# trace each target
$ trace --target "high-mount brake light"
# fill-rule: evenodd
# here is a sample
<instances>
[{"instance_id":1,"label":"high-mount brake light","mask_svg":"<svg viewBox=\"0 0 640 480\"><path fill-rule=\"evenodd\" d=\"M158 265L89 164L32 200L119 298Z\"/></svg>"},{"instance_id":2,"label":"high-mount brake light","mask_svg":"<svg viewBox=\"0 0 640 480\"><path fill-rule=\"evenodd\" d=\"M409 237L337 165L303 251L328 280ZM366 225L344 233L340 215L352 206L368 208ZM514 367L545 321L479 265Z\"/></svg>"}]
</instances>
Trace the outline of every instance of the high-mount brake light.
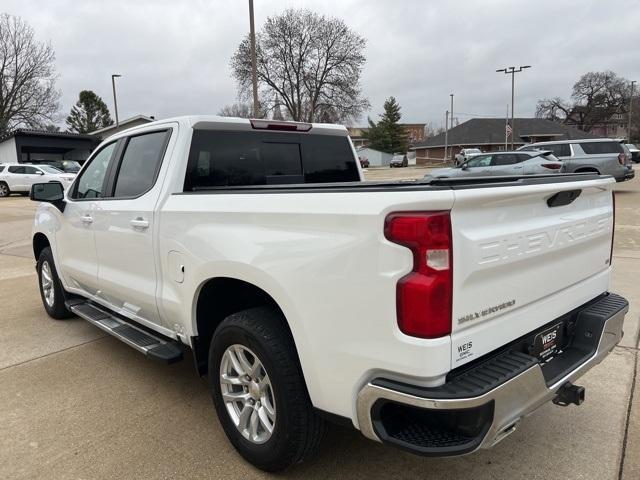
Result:
<instances>
[{"instance_id":1,"label":"high-mount brake light","mask_svg":"<svg viewBox=\"0 0 640 480\"><path fill-rule=\"evenodd\" d=\"M307 132L311 130L313 124L307 123L278 121L255 119L251 119L250 122L253 129L266 130L289 131Z\"/></svg>"},{"instance_id":2,"label":"high-mount brake light","mask_svg":"<svg viewBox=\"0 0 640 480\"><path fill-rule=\"evenodd\" d=\"M404 212L392 213L387 216L384 229L385 237L390 241L406 247L412 251L414 264L412 272L399 279L396 289L397 320L400 330L407 335L423 338L434 338L450 335L452 326L452 241L450 211L437 211L435 212Z\"/></svg>"}]
</instances>

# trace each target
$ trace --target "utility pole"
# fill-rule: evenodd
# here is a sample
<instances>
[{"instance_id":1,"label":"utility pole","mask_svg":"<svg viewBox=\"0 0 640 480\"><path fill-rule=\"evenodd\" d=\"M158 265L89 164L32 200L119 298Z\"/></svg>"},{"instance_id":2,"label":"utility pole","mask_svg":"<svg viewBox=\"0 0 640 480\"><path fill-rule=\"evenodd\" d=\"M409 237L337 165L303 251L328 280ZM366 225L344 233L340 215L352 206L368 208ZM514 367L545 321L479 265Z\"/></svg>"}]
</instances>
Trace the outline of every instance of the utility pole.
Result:
<instances>
[{"instance_id":1,"label":"utility pole","mask_svg":"<svg viewBox=\"0 0 640 480\"><path fill-rule=\"evenodd\" d=\"M508 128L507 128L509 124L509 105L507 104L506 108L505 127L505 151L509 150L508 149Z\"/></svg>"},{"instance_id":2,"label":"utility pole","mask_svg":"<svg viewBox=\"0 0 640 480\"><path fill-rule=\"evenodd\" d=\"M451 129L453 129L454 125L454 93L450 94L451 100L450 121Z\"/></svg>"},{"instance_id":3,"label":"utility pole","mask_svg":"<svg viewBox=\"0 0 640 480\"><path fill-rule=\"evenodd\" d=\"M496 70L497 73L502 72L506 74L511 74L512 77L511 82L511 113L512 111L511 120L511 130L512 128L511 137L511 150L515 149L514 148L515 127L514 122L514 101L515 97L514 92L515 78L515 74L523 71L524 69L531 68L530 64L529 65L521 66L517 69L513 66L508 68L500 69Z\"/></svg>"},{"instance_id":4,"label":"utility pole","mask_svg":"<svg viewBox=\"0 0 640 480\"><path fill-rule=\"evenodd\" d=\"M258 90L257 83L257 71L256 48L254 16L253 0L249 0L250 26L250 36L251 52L252 72L253 96L253 112L254 118L259 118Z\"/></svg>"},{"instance_id":5,"label":"utility pole","mask_svg":"<svg viewBox=\"0 0 640 480\"><path fill-rule=\"evenodd\" d=\"M117 74L112 74L111 77L114 102L115 119L116 123L116 128L120 127L119 126L119 119L118 114L117 101L115 85L115 78L121 77L123 75Z\"/></svg>"},{"instance_id":6,"label":"utility pole","mask_svg":"<svg viewBox=\"0 0 640 480\"><path fill-rule=\"evenodd\" d=\"M631 81L631 89L630 94L628 120L627 139L627 143L631 143L631 136L632 114L632 107L634 88L636 81L634 80L635 81Z\"/></svg>"},{"instance_id":7,"label":"utility pole","mask_svg":"<svg viewBox=\"0 0 640 480\"><path fill-rule=\"evenodd\" d=\"M449 112L447 109L446 113L445 124L445 139L444 158L444 162L446 162L448 157L448 140L449 120Z\"/></svg>"}]
</instances>

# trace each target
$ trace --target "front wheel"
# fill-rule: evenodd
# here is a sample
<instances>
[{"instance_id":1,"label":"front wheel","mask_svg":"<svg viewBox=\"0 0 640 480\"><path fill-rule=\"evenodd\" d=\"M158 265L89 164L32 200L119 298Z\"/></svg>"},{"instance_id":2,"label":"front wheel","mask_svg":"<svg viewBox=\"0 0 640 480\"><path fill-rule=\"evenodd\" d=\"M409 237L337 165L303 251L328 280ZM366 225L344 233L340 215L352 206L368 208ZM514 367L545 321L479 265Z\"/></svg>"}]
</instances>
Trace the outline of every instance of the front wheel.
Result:
<instances>
[{"instance_id":1,"label":"front wheel","mask_svg":"<svg viewBox=\"0 0 640 480\"><path fill-rule=\"evenodd\" d=\"M260 307L239 312L227 317L217 329L212 339L209 354L209 379L213 400L219 419L226 434L232 444L245 459L260 469L272 472L279 471L309 458L317 452L324 432L324 423L313 410L298 360L293 340L281 315L272 309Z\"/></svg>"},{"instance_id":2,"label":"front wheel","mask_svg":"<svg viewBox=\"0 0 640 480\"><path fill-rule=\"evenodd\" d=\"M73 314L66 308L64 292L62 285L58 277L50 247L45 247L40 254L36 265L40 292L43 305L48 315L55 319L63 319L71 317Z\"/></svg>"}]
</instances>

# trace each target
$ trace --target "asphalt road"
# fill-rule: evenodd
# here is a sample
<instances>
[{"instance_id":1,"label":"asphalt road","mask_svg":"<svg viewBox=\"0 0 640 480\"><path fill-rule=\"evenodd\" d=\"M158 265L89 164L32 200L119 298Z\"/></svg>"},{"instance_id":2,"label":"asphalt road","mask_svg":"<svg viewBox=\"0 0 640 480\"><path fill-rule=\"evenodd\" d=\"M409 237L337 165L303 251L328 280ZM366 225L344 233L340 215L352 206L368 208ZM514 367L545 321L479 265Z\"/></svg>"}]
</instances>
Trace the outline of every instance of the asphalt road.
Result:
<instances>
[{"instance_id":1,"label":"asphalt road","mask_svg":"<svg viewBox=\"0 0 640 480\"><path fill-rule=\"evenodd\" d=\"M34 207L26 198L14 197L0 201L0 479L205 478L270 478L244 462L228 444L214 413L205 379L198 378L189 360L170 366L158 365L82 320L55 321L47 317L40 303L29 239ZM634 387L638 358L638 332L640 297L640 177L617 187L617 214L612 289L632 301L631 311L626 320L624 341L606 360L579 381L586 387L587 400L583 406L562 408L548 404L524 420L517 431L492 449L456 459L424 459L368 441L354 431L331 426L319 457L277 477L310 479L347 478L439 479L444 478L487 479L640 479L640 390ZM369 179L422 177L424 169L370 169L366 174Z\"/></svg>"}]
</instances>

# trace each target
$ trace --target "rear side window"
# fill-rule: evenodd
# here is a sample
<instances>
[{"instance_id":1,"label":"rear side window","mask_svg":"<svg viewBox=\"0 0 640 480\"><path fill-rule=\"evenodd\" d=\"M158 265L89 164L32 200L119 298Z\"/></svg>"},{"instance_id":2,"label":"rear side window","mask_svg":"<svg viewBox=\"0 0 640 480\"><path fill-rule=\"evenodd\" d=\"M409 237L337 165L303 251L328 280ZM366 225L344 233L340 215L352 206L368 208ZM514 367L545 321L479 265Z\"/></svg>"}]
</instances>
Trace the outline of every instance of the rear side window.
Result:
<instances>
[{"instance_id":1,"label":"rear side window","mask_svg":"<svg viewBox=\"0 0 640 480\"><path fill-rule=\"evenodd\" d=\"M5 167L0 165L0 172L2 172L5 168Z\"/></svg>"},{"instance_id":2,"label":"rear side window","mask_svg":"<svg viewBox=\"0 0 640 480\"><path fill-rule=\"evenodd\" d=\"M501 166L512 165L517 163L521 161L520 159L521 155L511 154L502 154L500 155L493 155L492 162L492 166Z\"/></svg>"},{"instance_id":3,"label":"rear side window","mask_svg":"<svg viewBox=\"0 0 640 480\"><path fill-rule=\"evenodd\" d=\"M567 157L571 156L571 149L569 144L551 144L547 145L542 145L537 147L537 149L542 150L551 150L553 154L557 157Z\"/></svg>"},{"instance_id":4,"label":"rear side window","mask_svg":"<svg viewBox=\"0 0 640 480\"><path fill-rule=\"evenodd\" d=\"M9 173L18 174L24 174L25 172L25 167L21 166L10 166L8 167L8 171Z\"/></svg>"},{"instance_id":5,"label":"rear side window","mask_svg":"<svg viewBox=\"0 0 640 480\"><path fill-rule=\"evenodd\" d=\"M625 153L621 143L617 142L585 142L580 144L581 147L586 154L607 154L611 153L614 154Z\"/></svg>"},{"instance_id":6,"label":"rear side window","mask_svg":"<svg viewBox=\"0 0 640 480\"><path fill-rule=\"evenodd\" d=\"M129 138L121 160L115 184L114 198L137 197L148 191L154 185L164 152L169 132L161 131L136 136Z\"/></svg>"},{"instance_id":7,"label":"rear side window","mask_svg":"<svg viewBox=\"0 0 640 480\"><path fill-rule=\"evenodd\" d=\"M338 182L359 181L359 176L354 155L347 137L306 134L289 134L269 132L234 132L194 130L185 182L185 191L215 187Z\"/></svg>"}]
</instances>

